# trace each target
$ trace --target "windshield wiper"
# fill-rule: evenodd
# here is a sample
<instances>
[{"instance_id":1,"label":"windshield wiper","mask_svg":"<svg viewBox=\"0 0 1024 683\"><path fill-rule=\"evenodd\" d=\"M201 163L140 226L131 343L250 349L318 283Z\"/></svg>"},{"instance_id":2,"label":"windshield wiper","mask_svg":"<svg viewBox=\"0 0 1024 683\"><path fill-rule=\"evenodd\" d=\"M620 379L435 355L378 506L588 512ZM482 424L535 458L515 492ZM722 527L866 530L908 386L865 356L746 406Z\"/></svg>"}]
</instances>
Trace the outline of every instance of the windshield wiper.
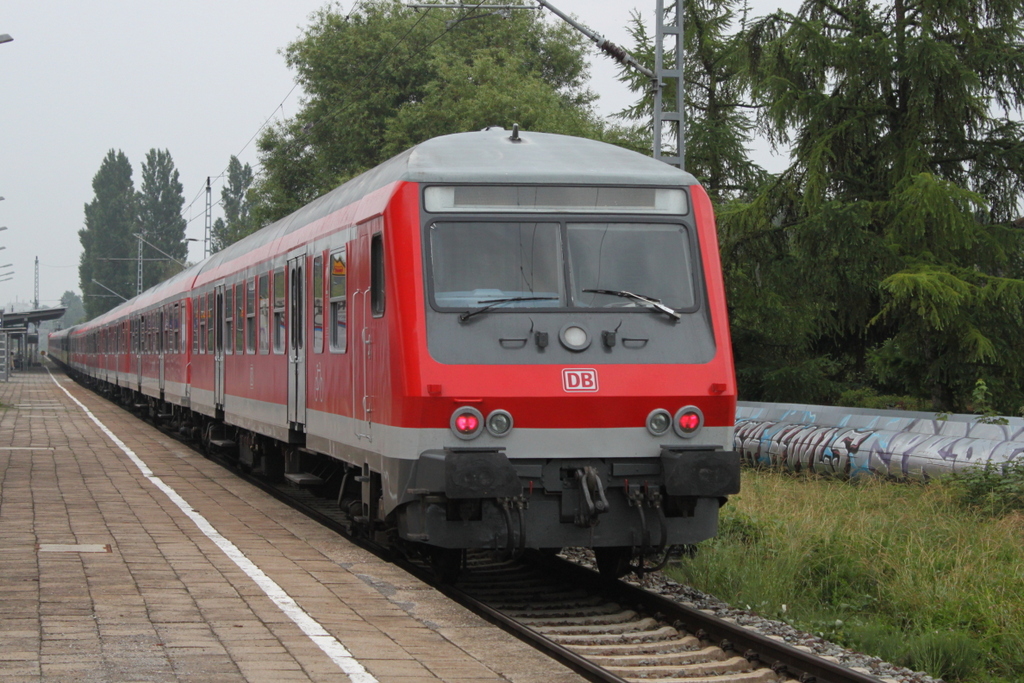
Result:
<instances>
[{"instance_id":1,"label":"windshield wiper","mask_svg":"<svg viewBox=\"0 0 1024 683\"><path fill-rule=\"evenodd\" d=\"M589 289L584 289L583 292L592 293L597 293L616 296L630 299L647 304L651 307L670 316L677 321L681 320L681 315L670 307L662 303L661 300L623 290Z\"/></svg>"},{"instance_id":2,"label":"windshield wiper","mask_svg":"<svg viewBox=\"0 0 1024 683\"><path fill-rule=\"evenodd\" d=\"M554 296L525 296L523 297L518 297L483 300L477 303L487 303L487 305L474 310L467 311L459 315L459 321L464 322L470 318L485 312L494 307L504 303L540 300L556 300L560 297Z\"/></svg>"}]
</instances>

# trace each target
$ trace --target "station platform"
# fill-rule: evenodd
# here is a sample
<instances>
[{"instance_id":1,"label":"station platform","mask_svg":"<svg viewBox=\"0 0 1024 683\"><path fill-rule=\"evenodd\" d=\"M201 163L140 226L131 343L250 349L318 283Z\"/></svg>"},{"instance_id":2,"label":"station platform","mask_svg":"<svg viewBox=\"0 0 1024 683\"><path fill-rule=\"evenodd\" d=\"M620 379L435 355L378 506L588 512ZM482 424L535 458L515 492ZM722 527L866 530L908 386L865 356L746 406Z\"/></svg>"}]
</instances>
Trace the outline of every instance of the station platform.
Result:
<instances>
[{"instance_id":1,"label":"station platform","mask_svg":"<svg viewBox=\"0 0 1024 683\"><path fill-rule=\"evenodd\" d=\"M341 681L571 683L582 679L408 575L308 519L156 429L78 385L53 366L14 374L0 389L0 681L232 682Z\"/></svg>"}]
</instances>

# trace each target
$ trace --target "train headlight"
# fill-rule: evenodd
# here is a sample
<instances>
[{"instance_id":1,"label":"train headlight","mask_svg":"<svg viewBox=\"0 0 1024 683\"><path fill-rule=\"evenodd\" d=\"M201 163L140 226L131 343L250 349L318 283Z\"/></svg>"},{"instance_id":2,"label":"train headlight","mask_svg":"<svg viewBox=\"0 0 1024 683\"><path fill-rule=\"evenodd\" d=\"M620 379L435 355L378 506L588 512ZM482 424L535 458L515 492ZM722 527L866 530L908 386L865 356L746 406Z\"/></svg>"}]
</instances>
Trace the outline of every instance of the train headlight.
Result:
<instances>
[{"instance_id":1,"label":"train headlight","mask_svg":"<svg viewBox=\"0 0 1024 683\"><path fill-rule=\"evenodd\" d=\"M591 341L589 333L582 327L571 323L564 326L560 331L559 338L564 347L572 351L582 351L589 347Z\"/></svg>"},{"instance_id":2,"label":"train headlight","mask_svg":"<svg viewBox=\"0 0 1024 683\"><path fill-rule=\"evenodd\" d=\"M474 407L460 407L453 414L450 421L450 427L454 434L460 439L469 440L473 439L480 435L484 427L484 423L482 413Z\"/></svg>"},{"instance_id":3,"label":"train headlight","mask_svg":"<svg viewBox=\"0 0 1024 683\"><path fill-rule=\"evenodd\" d=\"M503 437L509 434L513 426L513 419L510 413L504 410L494 410L488 416L486 422L487 431L493 436L498 437Z\"/></svg>"},{"instance_id":4,"label":"train headlight","mask_svg":"<svg viewBox=\"0 0 1024 683\"><path fill-rule=\"evenodd\" d=\"M677 435L683 438L689 438L694 436L701 428L704 422L704 417L700 409L695 406L685 406L677 411L673 420L673 427Z\"/></svg>"},{"instance_id":5,"label":"train headlight","mask_svg":"<svg viewBox=\"0 0 1024 683\"><path fill-rule=\"evenodd\" d=\"M647 428L654 436L660 436L664 434L671 428L673 421L673 417L667 410L661 409L656 409L649 414L646 421Z\"/></svg>"}]
</instances>

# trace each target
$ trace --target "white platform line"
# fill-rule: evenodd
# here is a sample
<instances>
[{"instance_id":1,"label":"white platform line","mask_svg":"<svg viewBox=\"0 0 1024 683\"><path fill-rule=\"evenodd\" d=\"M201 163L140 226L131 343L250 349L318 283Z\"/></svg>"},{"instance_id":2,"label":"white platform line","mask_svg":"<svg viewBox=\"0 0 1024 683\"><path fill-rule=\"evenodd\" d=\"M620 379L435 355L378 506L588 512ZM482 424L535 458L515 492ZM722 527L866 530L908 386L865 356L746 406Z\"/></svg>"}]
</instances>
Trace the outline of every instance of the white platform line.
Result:
<instances>
[{"instance_id":1,"label":"white platform line","mask_svg":"<svg viewBox=\"0 0 1024 683\"><path fill-rule=\"evenodd\" d=\"M321 624L310 616L274 581L240 551L238 547L222 535L199 513L195 510L172 488L155 475L147 465L82 403L63 387L47 368L53 381L133 462L147 479L168 496L184 514L244 572L261 588L264 592L321 650L325 652L354 683L377 683L377 679L364 668L340 642L326 631Z\"/></svg>"}]
</instances>

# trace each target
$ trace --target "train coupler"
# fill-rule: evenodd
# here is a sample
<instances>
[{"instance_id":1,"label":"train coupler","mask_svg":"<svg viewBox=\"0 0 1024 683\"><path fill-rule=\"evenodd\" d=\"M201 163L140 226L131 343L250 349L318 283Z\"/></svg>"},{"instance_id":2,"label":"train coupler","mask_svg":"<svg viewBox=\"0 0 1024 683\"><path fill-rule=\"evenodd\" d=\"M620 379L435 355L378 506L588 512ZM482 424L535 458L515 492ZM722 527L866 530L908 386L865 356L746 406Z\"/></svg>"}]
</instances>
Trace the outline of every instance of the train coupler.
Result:
<instances>
[{"instance_id":1,"label":"train coupler","mask_svg":"<svg viewBox=\"0 0 1024 683\"><path fill-rule=\"evenodd\" d=\"M590 528L596 526L599 521L598 516L608 511L609 507L602 479L596 469L589 466L575 471L575 476L580 488L580 506L574 520L575 525L584 528Z\"/></svg>"}]
</instances>

